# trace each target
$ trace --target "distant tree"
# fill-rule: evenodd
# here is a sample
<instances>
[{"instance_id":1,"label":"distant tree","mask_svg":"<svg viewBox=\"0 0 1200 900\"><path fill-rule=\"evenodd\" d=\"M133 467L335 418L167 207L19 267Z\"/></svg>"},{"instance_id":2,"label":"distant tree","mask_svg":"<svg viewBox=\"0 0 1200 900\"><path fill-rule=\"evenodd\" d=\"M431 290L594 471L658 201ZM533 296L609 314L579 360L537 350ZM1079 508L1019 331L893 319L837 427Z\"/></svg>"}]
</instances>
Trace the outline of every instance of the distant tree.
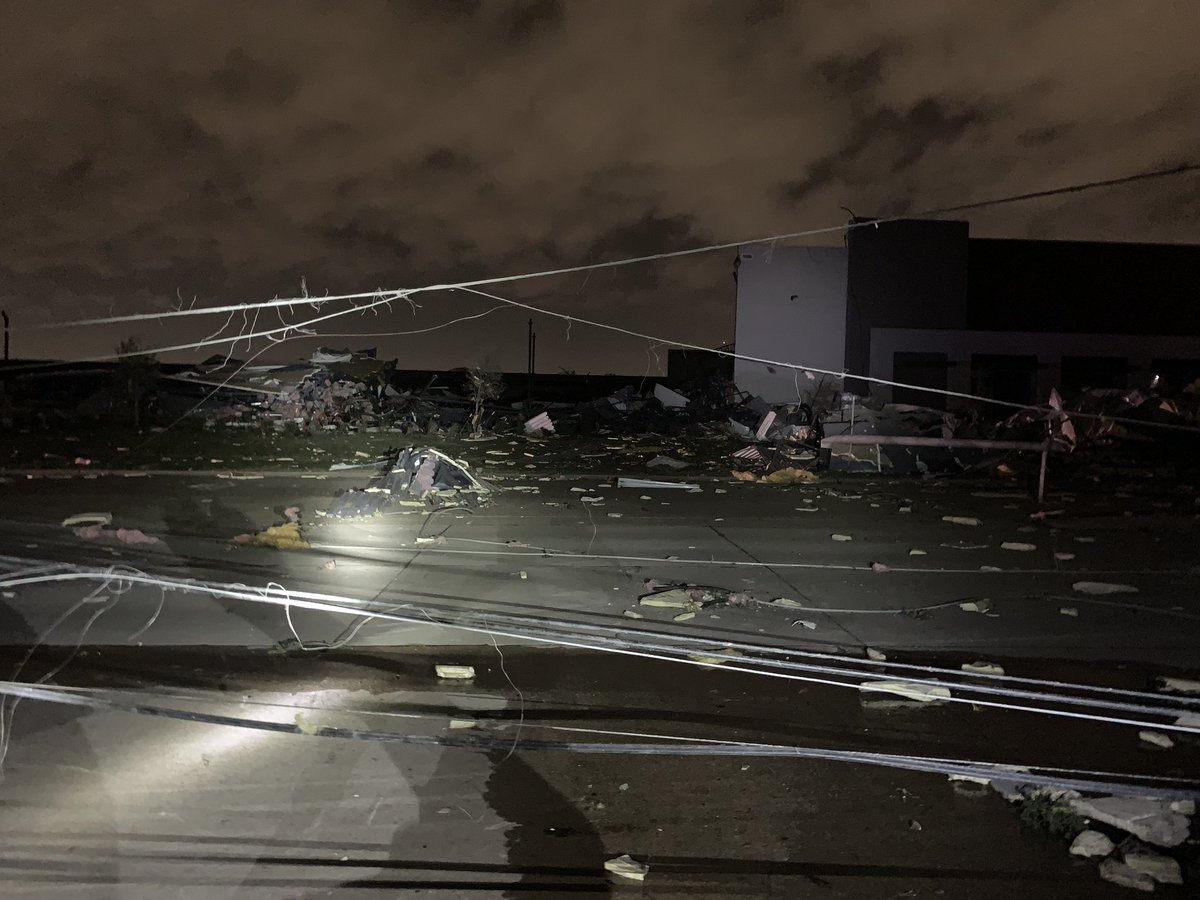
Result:
<instances>
[{"instance_id":1,"label":"distant tree","mask_svg":"<svg viewBox=\"0 0 1200 900\"><path fill-rule=\"evenodd\" d=\"M116 349L117 359L114 369L114 377L116 393L121 402L128 410L135 430L140 429L140 418L145 399L158 376L158 360L151 354L146 353L138 338L130 337L121 342Z\"/></svg>"},{"instance_id":2,"label":"distant tree","mask_svg":"<svg viewBox=\"0 0 1200 900\"><path fill-rule=\"evenodd\" d=\"M484 406L487 401L498 398L502 391L503 385L500 373L486 372L477 367L468 371L468 381L471 392L474 407L470 422L470 434L477 437L481 432Z\"/></svg>"}]
</instances>

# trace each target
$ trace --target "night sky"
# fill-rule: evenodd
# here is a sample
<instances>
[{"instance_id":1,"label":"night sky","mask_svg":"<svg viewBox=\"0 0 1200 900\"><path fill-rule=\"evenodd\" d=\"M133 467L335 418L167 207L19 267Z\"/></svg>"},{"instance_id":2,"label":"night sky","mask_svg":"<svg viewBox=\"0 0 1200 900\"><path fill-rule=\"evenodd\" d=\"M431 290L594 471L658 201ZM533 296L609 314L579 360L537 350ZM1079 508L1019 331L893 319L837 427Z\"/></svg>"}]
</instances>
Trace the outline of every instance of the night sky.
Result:
<instances>
[{"instance_id":1,"label":"night sky","mask_svg":"<svg viewBox=\"0 0 1200 900\"><path fill-rule=\"evenodd\" d=\"M791 3L741 0L297 2L10 3L0 8L0 303L14 319L14 356L75 358L108 352L129 333L155 346L207 336L224 318L52 332L30 328L37 322L172 308L297 295L303 277L311 294L400 287L543 269L842 223L848 215L890 215L1161 168L1200 158L1200 4L1118 1ZM677 339L713 346L733 336L732 251L665 263L503 286L499 293ZM1200 243L1200 177L1194 175L979 212L970 219L976 236ZM504 310L462 327L420 337L304 339L272 350L260 359L305 357L319 343L378 347L406 367L524 369L526 313ZM645 342L541 320L538 369L633 373L658 368ZM460 294L423 294L420 309L346 318L329 332L378 332L426 327L491 305Z\"/></svg>"}]
</instances>

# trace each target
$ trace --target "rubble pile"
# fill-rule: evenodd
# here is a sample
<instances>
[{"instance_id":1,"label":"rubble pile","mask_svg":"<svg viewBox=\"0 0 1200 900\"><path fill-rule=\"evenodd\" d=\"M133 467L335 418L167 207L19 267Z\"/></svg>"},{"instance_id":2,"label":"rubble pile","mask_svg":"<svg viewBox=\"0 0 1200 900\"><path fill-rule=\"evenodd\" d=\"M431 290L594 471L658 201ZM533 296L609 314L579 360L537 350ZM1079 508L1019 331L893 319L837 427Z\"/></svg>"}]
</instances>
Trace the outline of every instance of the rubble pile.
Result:
<instances>
[{"instance_id":1,"label":"rubble pile","mask_svg":"<svg viewBox=\"0 0 1200 900\"><path fill-rule=\"evenodd\" d=\"M382 470L370 480L366 489L347 491L337 498L325 513L328 518L362 518L400 511L407 506L424 510L486 503L490 488L471 473L467 463L453 459L431 448L408 448L395 454L383 464Z\"/></svg>"}]
</instances>

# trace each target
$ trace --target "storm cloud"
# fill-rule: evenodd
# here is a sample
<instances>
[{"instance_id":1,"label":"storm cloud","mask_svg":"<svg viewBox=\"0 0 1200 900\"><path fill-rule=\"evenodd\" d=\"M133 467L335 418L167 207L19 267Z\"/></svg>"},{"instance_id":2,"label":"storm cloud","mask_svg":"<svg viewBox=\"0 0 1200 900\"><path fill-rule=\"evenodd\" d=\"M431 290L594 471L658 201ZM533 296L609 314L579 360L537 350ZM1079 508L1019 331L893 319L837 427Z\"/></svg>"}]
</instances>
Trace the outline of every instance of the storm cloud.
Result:
<instances>
[{"instance_id":1,"label":"storm cloud","mask_svg":"<svg viewBox=\"0 0 1200 900\"><path fill-rule=\"evenodd\" d=\"M836 224L847 216L910 212L1130 173L1200 158L1200 86L1194 60L1200 12L1186 4L880 2L840 4L659 0L655 3L415 2L9 4L0 15L0 207L0 301L15 319L14 352L26 356L106 353L123 333L22 330L35 322L296 294L368 290L529 271ZM714 345L732 337L731 253L507 286L500 293L690 342ZM1200 186L1190 177L983 211L971 220L974 235L1200 242ZM380 338L381 350L415 366L523 365L525 313L498 313L473 325L421 338ZM640 372L647 365L647 343L541 322L540 367ZM485 309L484 301L459 293L423 296L420 307L349 320L336 332L398 331ZM159 345L209 333L220 323L151 325L143 335ZM308 353L311 342L273 351L276 357Z\"/></svg>"}]
</instances>

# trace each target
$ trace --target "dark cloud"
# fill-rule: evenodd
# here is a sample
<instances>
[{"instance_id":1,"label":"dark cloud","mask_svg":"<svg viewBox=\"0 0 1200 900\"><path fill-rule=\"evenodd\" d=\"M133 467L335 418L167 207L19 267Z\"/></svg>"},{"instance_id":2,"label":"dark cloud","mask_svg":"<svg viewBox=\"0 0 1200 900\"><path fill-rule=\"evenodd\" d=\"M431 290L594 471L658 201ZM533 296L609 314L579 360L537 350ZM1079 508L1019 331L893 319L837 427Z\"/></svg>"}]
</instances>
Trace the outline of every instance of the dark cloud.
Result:
<instances>
[{"instance_id":1,"label":"dark cloud","mask_svg":"<svg viewBox=\"0 0 1200 900\"><path fill-rule=\"evenodd\" d=\"M520 41L549 34L562 25L565 19L565 10L563 0L525 0L516 5L507 16L508 33L510 38L516 41Z\"/></svg>"},{"instance_id":2,"label":"dark cloud","mask_svg":"<svg viewBox=\"0 0 1200 900\"><path fill-rule=\"evenodd\" d=\"M878 178L897 175L913 165L935 145L957 141L971 128L982 127L994 112L982 106L971 108L953 108L939 98L925 97L906 110L883 107L858 120L842 146L810 164L804 178L783 185L783 195L792 203L802 202L818 189L833 183L856 187Z\"/></svg>"},{"instance_id":3,"label":"dark cloud","mask_svg":"<svg viewBox=\"0 0 1200 900\"><path fill-rule=\"evenodd\" d=\"M1200 80L1193 47L1200 9L1113 4L1100 11L1084 0L973 5L896 3L802 4L783 1L661 0L646 4L432 0L344 5L293 0L285 16L266 4L129 2L117 10L46 0L12 6L0 35L0 302L21 321L166 308L180 301L225 302L296 292L303 276L311 293L430 283L562 267L843 222L843 204L864 215L931 208L1132 172L1199 156ZM505 286L499 292L704 345L729 340L732 305L728 253ZM1200 241L1194 178L991 210L972 218L973 233L991 236ZM448 337L398 345L414 365L465 364L472 352L522 366L524 313ZM645 343L575 331L569 345L557 327L543 330L538 355L550 367L643 370ZM29 353L80 353L108 349L121 337L88 333L36 343ZM461 292L425 302L420 321L478 307ZM185 328L174 324L154 333L182 338ZM220 324L191 321L201 337Z\"/></svg>"}]
</instances>

